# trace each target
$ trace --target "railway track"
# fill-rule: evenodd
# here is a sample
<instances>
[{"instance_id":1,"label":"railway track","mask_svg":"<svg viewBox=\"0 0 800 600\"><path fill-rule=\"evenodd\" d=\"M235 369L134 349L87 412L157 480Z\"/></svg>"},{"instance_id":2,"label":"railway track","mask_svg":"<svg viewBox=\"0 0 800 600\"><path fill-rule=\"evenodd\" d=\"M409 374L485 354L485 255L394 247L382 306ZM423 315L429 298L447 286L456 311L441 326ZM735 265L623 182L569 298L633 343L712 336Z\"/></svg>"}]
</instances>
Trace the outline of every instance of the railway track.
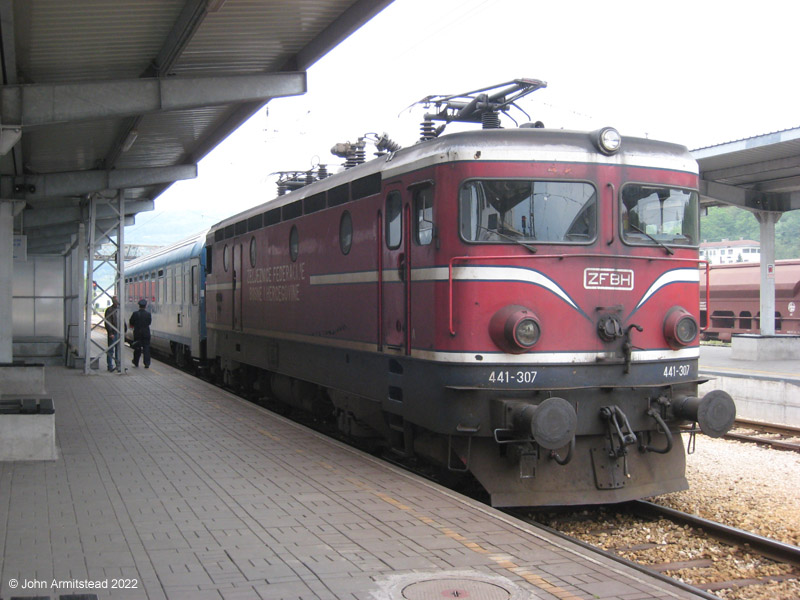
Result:
<instances>
[{"instance_id":1,"label":"railway track","mask_svg":"<svg viewBox=\"0 0 800 600\"><path fill-rule=\"evenodd\" d=\"M655 574L705 598L720 598L714 592L723 592L726 599L770 598L767 585L793 584L800 578L800 548L649 502L633 501L622 505L567 512L526 514L521 511L513 511L514 516L545 526L555 533L562 535L637 569Z\"/></svg>"},{"instance_id":2,"label":"railway track","mask_svg":"<svg viewBox=\"0 0 800 600\"><path fill-rule=\"evenodd\" d=\"M713 521L644 500L637 500L627 503L633 511L644 516L663 516L674 522L700 528L714 537L729 543L750 547L767 557L800 567L800 547L788 544Z\"/></svg>"},{"instance_id":3,"label":"railway track","mask_svg":"<svg viewBox=\"0 0 800 600\"><path fill-rule=\"evenodd\" d=\"M800 452L800 428L745 420L737 419L732 430L722 436L725 439L755 444L778 450ZM692 427L681 427L683 433L692 433ZM693 431L703 433L698 428Z\"/></svg>"},{"instance_id":4,"label":"railway track","mask_svg":"<svg viewBox=\"0 0 800 600\"><path fill-rule=\"evenodd\" d=\"M762 423L753 421L737 419L732 430L724 436L728 439L752 443L780 450L800 452L800 428Z\"/></svg>"}]
</instances>

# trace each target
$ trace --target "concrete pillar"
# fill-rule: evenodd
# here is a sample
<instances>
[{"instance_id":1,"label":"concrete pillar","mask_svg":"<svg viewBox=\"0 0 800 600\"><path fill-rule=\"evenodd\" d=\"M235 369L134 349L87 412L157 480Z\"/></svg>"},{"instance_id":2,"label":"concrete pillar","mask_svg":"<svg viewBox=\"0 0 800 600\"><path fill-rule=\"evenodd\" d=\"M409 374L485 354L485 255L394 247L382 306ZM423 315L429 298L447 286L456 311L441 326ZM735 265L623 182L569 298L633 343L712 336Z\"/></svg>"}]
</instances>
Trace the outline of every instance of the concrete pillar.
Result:
<instances>
[{"instance_id":1,"label":"concrete pillar","mask_svg":"<svg viewBox=\"0 0 800 600\"><path fill-rule=\"evenodd\" d=\"M761 278L760 299L760 332L762 336L775 336L775 225L783 214L779 212L759 211L754 214L760 225Z\"/></svg>"},{"instance_id":2,"label":"concrete pillar","mask_svg":"<svg viewBox=\"0 0 800 600\"><path fill-rule=\"evenodd\" d=\"M67 257L65 271L65 336L67 340L68 352L67 366L72 368L83 359L84 320L83 312L84 302L84 280L85 274L84 263L86 252L85 235L84 237L85 225L79 224L78 233L73 237L74 243Z\"/></svg>"},{"instance_id":3,"label":"concrete pillar","mask_svg":"<svg viewBox=\"0 0 800 600\"><path fill-rule=\"evenodd\" d=\"M11 363L13 358L12 352L13 326L12 306L13 302L13 203L8 201L0 201L0 246L0 363Z\"/></svg>"},{"instance_id":4,"label":"concrete pillar","mask_svg":"<svg viewBox=\"0 0 800 600\"><path fill-rule=\"evenodd\" d=\"M0 363L13 363L13 316L12 312L13 302L13 225L14 217L26 206L23 202L11 200L0 200Z\"/></svg>"}]
</instances>

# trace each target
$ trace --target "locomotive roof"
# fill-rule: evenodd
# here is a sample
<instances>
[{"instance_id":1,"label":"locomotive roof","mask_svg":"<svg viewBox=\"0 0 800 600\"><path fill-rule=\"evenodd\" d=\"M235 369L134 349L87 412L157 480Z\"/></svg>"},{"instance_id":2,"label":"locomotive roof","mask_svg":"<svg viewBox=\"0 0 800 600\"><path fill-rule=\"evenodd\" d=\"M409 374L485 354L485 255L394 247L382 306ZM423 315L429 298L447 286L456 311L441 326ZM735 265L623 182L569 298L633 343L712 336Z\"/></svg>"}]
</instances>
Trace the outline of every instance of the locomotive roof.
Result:
<instances>
[{"instance_id":1,"label":"locomotive roof","mask_svg":"<svg viewBox=\"0 0 800 600\"><path fill-rule=\"evenodd\" d=\"M208 230L204 230L187 238L129 262L125 266L126 274L131 274L153 270L164 265L180 262L199 255L204 246Z\"/></svg>"},{"instance_id":2,"label":"locomotive roof","mask_svg":"<svg viewBox=\"0 0 800 600\"><path fill-rule=\"evenodd\" d=\"M593 133L589 132L535 128L516 128L469 131L449 134L405 148L332 175L230 217L212 226L209 233L242 221L271 209L279 208L354 180L380 173L383 180L436 164L465 161L510 161L596 163L618 165L649 167L687 172L698 174L698 164L684 145L632 137L623 137L621 151L611 156L600 154L593 142Z\"/></svg>"}]
</instances>

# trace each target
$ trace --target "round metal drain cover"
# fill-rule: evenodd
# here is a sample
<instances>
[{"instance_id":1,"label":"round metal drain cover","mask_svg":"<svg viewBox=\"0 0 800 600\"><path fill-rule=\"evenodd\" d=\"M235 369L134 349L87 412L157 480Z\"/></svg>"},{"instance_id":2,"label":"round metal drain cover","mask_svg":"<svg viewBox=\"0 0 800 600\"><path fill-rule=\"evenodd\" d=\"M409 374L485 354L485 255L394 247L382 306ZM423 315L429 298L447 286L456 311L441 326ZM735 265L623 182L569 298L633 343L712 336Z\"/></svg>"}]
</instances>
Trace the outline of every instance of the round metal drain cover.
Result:
<instances>
[{"instance_id":1,"label":"round metal drain cover","mask_svg":"<svg viewBox=\"0 0 800 600\"><path fill-rule=\"evenodd\" d=\"M463 578L461 579L435 579L417 582L411 584L403 588L402 597L408 600L438 600L456 598L463 598L473 600L508 600L511 596L511 592L503 587L487 582Z\"/></svg>"}]
</instances>

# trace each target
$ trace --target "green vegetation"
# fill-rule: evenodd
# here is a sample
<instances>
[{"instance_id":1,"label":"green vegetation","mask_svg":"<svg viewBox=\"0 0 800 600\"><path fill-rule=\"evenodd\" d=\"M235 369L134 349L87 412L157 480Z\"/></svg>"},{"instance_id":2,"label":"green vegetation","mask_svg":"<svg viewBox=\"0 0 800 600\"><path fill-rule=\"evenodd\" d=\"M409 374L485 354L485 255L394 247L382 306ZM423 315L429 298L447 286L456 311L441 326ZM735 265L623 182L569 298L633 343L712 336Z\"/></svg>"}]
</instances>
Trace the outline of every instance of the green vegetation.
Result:
<instances>
[{"instance_id":1,"label":"green vegetation","mask_svg":"<svg viewBox=\"0 0 800 600\"><path fill-rule=\"evenodd\" d=\"M751 212L733 207L713 207L708 210L708 215L701 218L701 241L716 242L724 240L737 240L742 239L759 241L760 234L758 221ZM800 258L800 210L794 210L783 214L776 226L776 259Z\"/></svg>"}]
</instances>

